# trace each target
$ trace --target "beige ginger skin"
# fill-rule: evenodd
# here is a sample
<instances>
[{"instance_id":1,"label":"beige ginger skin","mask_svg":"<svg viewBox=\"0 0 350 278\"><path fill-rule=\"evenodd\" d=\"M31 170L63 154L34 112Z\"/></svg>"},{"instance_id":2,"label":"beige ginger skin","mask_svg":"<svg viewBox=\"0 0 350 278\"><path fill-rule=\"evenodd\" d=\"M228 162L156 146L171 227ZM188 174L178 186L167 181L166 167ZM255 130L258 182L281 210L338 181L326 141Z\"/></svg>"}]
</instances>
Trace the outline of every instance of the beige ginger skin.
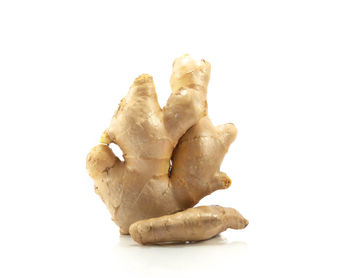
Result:
<instances>
[{"instance_id":1,"label":"beige ginger skin","mask_svg":"<svg viewBox=\"0 0 350 278\"><path fill-rule=\"evenodd\" d=\"M210 65L206 60L197 61L185 54L174 61L170 83L172 92L163 110L159 105L152 77L146 74L139 76L131 86L127 95L121 102L108 128L101 137L101 144L94 147L87 156L87 169L95 184L95 190L106 205L112 216L112 220L119 226L121 234L129 234L140 243L156 243L163 238L168 242L183 240L199 240L211 237L229 227L236 227L225 222L228 218L218 216L222 208L195 208L196 214L185 210L194 206L205 196L216 190L228 188L232 182L228 176L220 170L220 165L230 145L235 139L237 131L233 123L214 127L207 115L207 90L210 74ZM159 233L165 235L152 238L140 234L142 223L154 222L154 227L160 227L166 218L174 218L178 223L191 219L192 229L197 235L188 236L188 225L172 227L174 239L163 229L159 229ZM217 223L216 233L204 233L209 214L221 220L209 223ZM124 162L117 158L108 145L112 143L117 144L123 152ZM235 214L235 221L245 223L245 219L239 214ZM145 219L149 222L136 222ZM129 227L135 222L132 231ZM139 238L148 238L145 242Z\"/></svg>"},{"instance_id":2,"label":"beige ginger skin","mask_svg":"<svg viewBox=\"0 0 350 278\"><path fill-rule=\"evenodd\" d=\"M241 216L238 211L232 208L226 208L218 206L199 206L201 207L190 208L184 211L173 214L151 219L141 220L131 225L129 230L130 234L135 241L141 244L166 243L194 241L205 240L213 237L228 228L237 229L243 229L248 225L248 221Z\"/></svg>"}]
</instances>

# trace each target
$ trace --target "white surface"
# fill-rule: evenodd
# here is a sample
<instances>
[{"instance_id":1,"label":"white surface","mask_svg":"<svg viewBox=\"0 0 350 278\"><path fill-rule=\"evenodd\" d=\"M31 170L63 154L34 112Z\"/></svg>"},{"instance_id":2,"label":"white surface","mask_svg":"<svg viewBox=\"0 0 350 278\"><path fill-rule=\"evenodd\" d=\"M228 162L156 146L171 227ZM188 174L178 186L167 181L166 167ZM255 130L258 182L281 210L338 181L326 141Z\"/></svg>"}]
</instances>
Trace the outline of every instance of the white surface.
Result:
<instances>
[{"instance_id":1,"label":"white surface","mask_svg":"<svg viewBox=\"0 0 350 278\"><path fill-rule=\"evenodd\" d=\"M0 197L0 277L216 277L220 275L239 277L349 277L349 238L350 100L350 22L348 1L115 1L0 1L0 115L1 125L0 164L1 174ZM217 204L238 208L251 222L245 231L225 231L221 236L202 243L161 247L140 247L126 237L120 237L103 204L93 190L93 184L85 169L85 158L90 148L97 144L101 133L108 125L114 111L135 77L144 72L154 75L160 102L164 104L170 92L168 83L173 59L185 53L208 60L212 65L212 76L208 94L209 113L215 125L233 121L239 129L239 135L226 157L222 168L234 181L229 190L217 192L203 199L200 204Z\"/></svg>"}]
</instances>

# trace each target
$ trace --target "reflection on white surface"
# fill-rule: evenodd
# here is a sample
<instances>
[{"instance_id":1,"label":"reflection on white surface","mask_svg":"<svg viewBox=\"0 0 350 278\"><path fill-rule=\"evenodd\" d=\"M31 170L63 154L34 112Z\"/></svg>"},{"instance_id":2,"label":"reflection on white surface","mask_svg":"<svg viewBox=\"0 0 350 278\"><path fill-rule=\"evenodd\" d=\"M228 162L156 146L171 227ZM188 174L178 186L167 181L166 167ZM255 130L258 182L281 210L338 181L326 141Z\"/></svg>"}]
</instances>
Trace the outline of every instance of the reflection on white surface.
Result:
<instances>
[{"instance_id":1,"label":"reflection on white surface","mask_svg":"<svg viewBox=\"0 0 350 278\"><path fill-rule=\"evenodd\" d=\"M233 263L238 258L245 254L248 248L247 242L231 240L223 235L220 235L208 240L195 243L183 244L174 244L155 246L142 246L133 241L131 237L127 236L120 236L120 240L114 249L114 253L119 266L121 266L131 273L155 273L164 274L164 271L170 272L174 274L178 274L183 272L188 274L192 272L194 273L199 270L212 270L224 264L231 264L233 267Z\"/></svg>"}]
</instances>

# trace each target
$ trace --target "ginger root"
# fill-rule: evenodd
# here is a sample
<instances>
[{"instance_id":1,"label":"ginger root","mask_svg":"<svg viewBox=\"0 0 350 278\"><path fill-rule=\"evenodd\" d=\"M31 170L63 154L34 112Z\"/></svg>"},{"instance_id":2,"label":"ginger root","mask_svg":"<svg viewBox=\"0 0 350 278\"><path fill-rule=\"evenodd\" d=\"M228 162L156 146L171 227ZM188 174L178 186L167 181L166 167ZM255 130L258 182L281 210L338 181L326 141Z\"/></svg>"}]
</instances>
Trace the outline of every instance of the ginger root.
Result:
<instances>
[{"instance_id":1,"label":"ginger root","mask_svg":"<svg viewBox=\"0 0 350 278\"><path fill-rule=\"evenodd\" d=\"M210 65L206 60L197 61L185 54L173 62L173 70L170 81L172 92L163 110L159 105L152 77L144 74L135 79L127 95L121 102L108 128L101 137L101 144L94 147L87 156L87 169L95 184L95 190L109 209L113 220L120 228L120 233L135 235L134 239L142 243L157 243L157 238L169 241L205 239L218 233L225 227L236 227L225 222L220 213L231 209L197 208L199 215L185 210L194 206L205 196L216 190L228 188L232 182L228 176L219 169L225 154L238 132L232 123L214 127L207 115L206 95L210 74ZM190 220L194 225L176 225L173 229L179 231L169 234L159 235L144 242L136 238L144 238L139 228L129 229L133 222L138 228L149 224L156 216L162 219L154 219L154 225L161 225L164 217L176 217L178 222ZM124 162L116 157L109 146L110 143L118 144L123 152ZM204 232L205 223L217 223L216 229L210 228L213 232ZM197 229L193 237L185 228ZM148 218L148 224L135 223ZM220 220L210 222L207 218ZM177 213L173 216L164 216Z\"/></svg>"},{"instance_id":2,"label":"ginger root","mask_svg":"<svg viewBox=\"0 0 350 278\"><path fill-rule=\"evenodd\" d=\"M184 211L173 214L151 219L141 220L131 225L129 229L130 234L135 241L141 244L166 243L206 240L229 228L236 229L243 229L248 225L248 221L241 216L238 211L232 208L225 208L218 206L199 206L201 207L190 208Z\"/></svg>"}]
</instances>

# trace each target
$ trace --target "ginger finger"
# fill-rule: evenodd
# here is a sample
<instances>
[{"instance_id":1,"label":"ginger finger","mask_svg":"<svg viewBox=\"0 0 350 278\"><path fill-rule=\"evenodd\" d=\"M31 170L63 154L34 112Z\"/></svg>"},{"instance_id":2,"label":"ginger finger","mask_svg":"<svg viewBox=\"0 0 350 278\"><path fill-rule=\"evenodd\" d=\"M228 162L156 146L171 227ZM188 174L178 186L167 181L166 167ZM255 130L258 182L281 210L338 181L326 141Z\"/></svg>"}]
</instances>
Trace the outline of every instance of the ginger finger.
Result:
<instances>
[{"instance_id":1,"label":"ginger finger","mask_svg":"<svg viewBox=\"0 0 350 278\"><path fill-rule=\"evenodd\" d=\"M147 244L168 243L205 240L213 237L229 228L234 229L243 229L248 225L248 221L236 210L232 208L226 208L218 206L202 206L194 208L190 208L184 211L174 214L145 220L141 220L135 223L130 226L129 232L133 239L140 244Z\"/></svg>"},{"instance_id":2,"label":"ginger finger","mask_svg":"<svg viewBox=\"0 0 350 278\"><path fill-rule=\"evenodd\" d=\"M220 166L227 151L230 145L233 141L236 135L236 128L231 124L227 124L215 128L207 116L201 119L197 124L187 131L185 135L180 140L173 154L172 158L173 162L171 174L171 182L174 187L174 191L177 198L181 200L182 209L186 209L195 205L205 196L219 189L226 189L231 185L231 181L226 174L220 172Z\"/></svg>"},{"instance_id":3,"label":"ginger finger","mask_svg":"<svg viewBox=\"0 0 350 278\"><path fill-rule=\"evenodd\" d=\"M201 118L207 115L207 104L206 100L207 92L207 88L210 76L210 63L204 60L196 61L186 54L176 59L173 64L173 70L170 81L172 92L163 111L164 117L164 125L170 137L177 142L182 135Z\"/></svg>"}]
</instances>

